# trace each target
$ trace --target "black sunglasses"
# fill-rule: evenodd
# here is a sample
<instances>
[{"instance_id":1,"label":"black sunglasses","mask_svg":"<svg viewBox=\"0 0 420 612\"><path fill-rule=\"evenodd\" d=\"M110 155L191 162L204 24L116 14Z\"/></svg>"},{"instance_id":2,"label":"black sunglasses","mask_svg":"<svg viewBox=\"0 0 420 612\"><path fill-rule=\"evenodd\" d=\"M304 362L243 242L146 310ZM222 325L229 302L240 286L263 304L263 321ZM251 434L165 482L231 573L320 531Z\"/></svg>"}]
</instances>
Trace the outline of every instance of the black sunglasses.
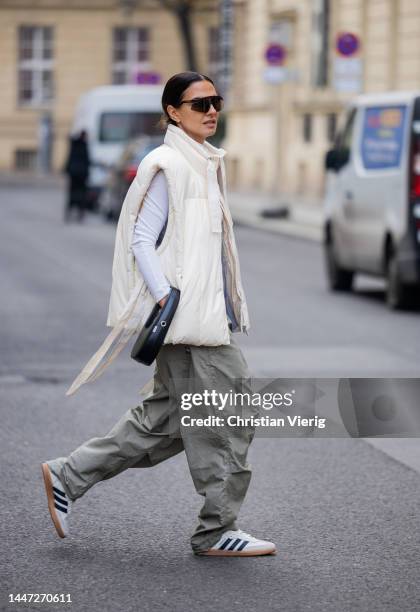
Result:
<instances>
[{"instance_id":1,"label":"black sunglasses","mask_svg":"<svg viewBox=\"0 0 420 612\"><path fill-rule=\"evenodd\" d=\"M200 98L196 98L191 100L185 100L179 103L181 104L187 103L191 103L191 110L203 113L207 113L213 104L214 109L218 112L223 108L223 97L219 95L215 96L209 96Z\"/></svg>"}]
</instances>

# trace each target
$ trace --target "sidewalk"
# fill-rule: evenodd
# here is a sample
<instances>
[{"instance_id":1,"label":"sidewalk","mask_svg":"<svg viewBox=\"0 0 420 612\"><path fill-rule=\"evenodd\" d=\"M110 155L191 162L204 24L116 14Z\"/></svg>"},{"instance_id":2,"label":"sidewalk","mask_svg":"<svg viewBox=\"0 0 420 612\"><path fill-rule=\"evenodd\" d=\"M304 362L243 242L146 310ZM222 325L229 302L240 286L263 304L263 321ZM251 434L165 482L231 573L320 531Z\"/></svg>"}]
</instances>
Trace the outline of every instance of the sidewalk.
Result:
<instances>
[{"instance_id":1,"label":"sidewalk","mask_svg":"<svg viewBox=\"0 0 420 612\"><path fill-rule=\"evenodd\" d=\"M323 203L321 199L311 199L284 194L272 196L258 192L240 191L228 191L228 200L234 221L241 224L281 234L298 237L318 242L322 240ZM262 210L274 210L284 206L290 210L287 218L266 218L261 215Z\"/></svg>"},{"instance_id":2,"label":"sidewalk","mask_svg":"<svg viewBox=\"0 0 420 612\"><path fill-rule=\"evenodd\" d=\"M43 187L41 188L50 187L56 188L63 187L66 183L66 178L64 174L55 173L53 174L44 174L32 171L8 171L2 170L0 173L0 187L12 187L16 186L29 187Z\"/></svg>"}]
</instances>

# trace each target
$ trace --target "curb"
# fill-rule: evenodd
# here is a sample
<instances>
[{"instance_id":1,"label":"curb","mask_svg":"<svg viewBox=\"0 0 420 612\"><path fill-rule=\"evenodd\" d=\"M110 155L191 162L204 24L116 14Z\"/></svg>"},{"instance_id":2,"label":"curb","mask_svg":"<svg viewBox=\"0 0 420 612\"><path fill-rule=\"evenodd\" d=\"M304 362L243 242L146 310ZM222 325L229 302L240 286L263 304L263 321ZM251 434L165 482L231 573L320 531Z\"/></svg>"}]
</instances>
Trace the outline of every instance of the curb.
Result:
<instances>
[{"instance_id":1,"label":"curb","mask_svg":"<svg viewBox=\"0 0 420 612\"><path fill-rule=\"evenodd\" d=\"M321 225L310 224L289 220L266 219L253 212L247 212L231 206L231 211L234 223L257 229L290 237L299 238L319 243L322 242L323 231Z\"/></svg>"}]
</instances>

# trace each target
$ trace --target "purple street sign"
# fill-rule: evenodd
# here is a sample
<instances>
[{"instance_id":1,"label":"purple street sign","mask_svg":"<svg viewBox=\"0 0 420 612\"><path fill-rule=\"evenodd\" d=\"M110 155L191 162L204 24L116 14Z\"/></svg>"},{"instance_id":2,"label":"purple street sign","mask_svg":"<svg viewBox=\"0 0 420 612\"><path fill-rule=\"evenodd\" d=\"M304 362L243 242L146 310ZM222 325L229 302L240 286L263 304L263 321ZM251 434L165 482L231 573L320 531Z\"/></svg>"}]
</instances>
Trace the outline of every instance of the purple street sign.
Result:
<instances>
[{"instance_id":1,"label":"purple street sign","mask_svg":"<svg viewBox=\"0 0 420 612\"><path fill-rule=\"evenodd\" d=\"M156 84L160 83L161 78L159 73L155 72L138 72L136 75L136 83L139 84Z\"/></svg>"},{"instance_id":2,"label":"purple street sign","mask_svg":"<svg viewBox=\"0 0 420 612\"><path fill-rule=\"evenodd\" d=\"M267 61L270 65L282 65L286 58L287 52L285 47L279 44L273 43L266 48L265 57Z\"/></svg>"},{"instance_id":3,"label":"purple street sign","mask_svg":"<svg viewBox=\"0 0 420 612\"><path fill-rule=\"evenodd\" d=\"M360 47L360 43L359 39L356 35L349 32L337 34L336 43L336 50L340 55L348 57L354 55L358 51Z\"/></svg>"}]
</instances>

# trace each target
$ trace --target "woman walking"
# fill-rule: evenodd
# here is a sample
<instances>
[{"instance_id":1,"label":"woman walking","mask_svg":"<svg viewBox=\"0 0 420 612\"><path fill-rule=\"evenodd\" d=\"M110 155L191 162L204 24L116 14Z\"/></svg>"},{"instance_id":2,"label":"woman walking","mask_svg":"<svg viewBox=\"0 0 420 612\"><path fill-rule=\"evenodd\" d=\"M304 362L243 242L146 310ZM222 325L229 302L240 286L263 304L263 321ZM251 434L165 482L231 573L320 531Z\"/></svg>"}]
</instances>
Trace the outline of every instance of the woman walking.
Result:
<instances>
[{"instance_id":1,"label":"woman walking","mask_svg":"<svg viewBox=\"0 0 420 612\"><path fill-rule=\"evenodd\" d=\"M127 411L107 435L87 441L69 455L45 462L42 467L51 517L60 538L69 535L68 518L74 502L96 483L114 476L131 467L151 467L184 450L194 485L204 501L191 542L194 553L204 555L231 556L251 556L276 553L275 544L251 536L238 528L237 517L252 476L246 453L255 433L252 426L230 426L203 419L206 424L191 428L184 423L185 408L179 390L205 394L211 388L221 393L250 391L250 374L246 362L233 337L234 332L248 332L249 324L231 218L226 200L225 151L205 141L215 133L223 101L210 78L197 72L182 72L171 77L165 85L162 101L166 130L164 144L150 152L142 161L125 199L117 228L113 267L113 279L107 324L114 329L69 389L68 394L75 392L80 385L98 377L145 321L155 303L164 304L171 286L180 289L180 302L156 361L152 387L140 405ZM222 411L214 402L206 405L204 416L237 414L235 404L227 402ZM240 406L241 417L255 414L253 407ZM200 416L195 405L188 415Z\"/></svg>"}]
</instances>

